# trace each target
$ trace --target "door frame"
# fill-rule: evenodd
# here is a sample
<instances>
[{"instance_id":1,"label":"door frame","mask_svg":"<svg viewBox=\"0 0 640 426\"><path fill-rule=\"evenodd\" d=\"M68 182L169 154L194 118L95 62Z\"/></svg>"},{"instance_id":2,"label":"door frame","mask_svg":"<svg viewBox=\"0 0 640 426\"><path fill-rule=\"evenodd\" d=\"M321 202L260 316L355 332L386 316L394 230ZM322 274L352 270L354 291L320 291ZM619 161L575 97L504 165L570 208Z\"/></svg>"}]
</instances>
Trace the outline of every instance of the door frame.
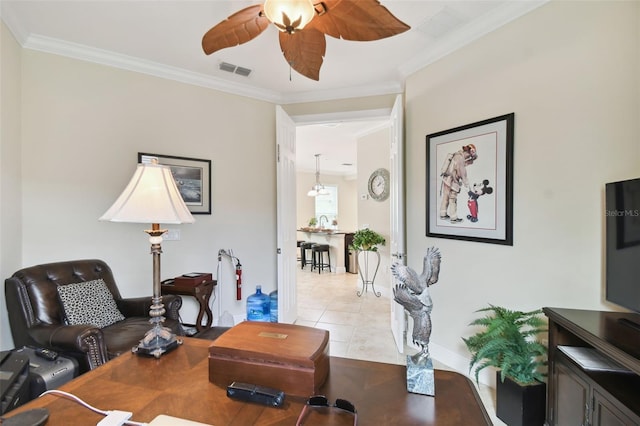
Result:
<instances>
[{"instance_id":1,"label":"door frame","mask_svg":"<svg viewBox=\"0 0 640 426\"><path fill-rule=\"evenodd\" d=\"M296 126L292 119L281 106L276 105L276 159L277 181L276 189L277 207L277 279L278 301L278 322L293 323L297 320L296 259L296 239L297 235L296 224L296 174L295 153L296 145Z\"/></svg>"},{"instance_id":2,"label":"door frame","mask_svg":"<svg viewBox=\"0 0 640 426\"><path fill-rule=\"evenodd\" d=\"M356 121L362 121L378 119L392 119L393 106L388 108L366 109L361 110L312 114L288 115L296 126L326 123L339 121L343 122ZM392 304L393 302L391 294L389 294ZM404 168L399 172L404 174ZM399 142L405 144L404 139ZM389 220L393 220L391 214ZM400 189L404 192L404 187ZM401 123L403 127L405 123ZM403 228L402 232L406 232ZM278 229L278 233L282 232ZM402 95L397 96L402 97Z\"/></svg>"}]
</instances>

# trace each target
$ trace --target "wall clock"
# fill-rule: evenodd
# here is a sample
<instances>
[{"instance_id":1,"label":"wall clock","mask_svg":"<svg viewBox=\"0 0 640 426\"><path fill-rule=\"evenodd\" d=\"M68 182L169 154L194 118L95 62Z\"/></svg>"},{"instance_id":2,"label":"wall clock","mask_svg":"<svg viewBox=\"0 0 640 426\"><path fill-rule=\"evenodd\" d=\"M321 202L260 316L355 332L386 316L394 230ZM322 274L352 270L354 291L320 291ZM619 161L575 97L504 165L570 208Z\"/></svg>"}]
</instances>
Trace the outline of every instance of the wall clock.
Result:
<instances>
[{"instance_id":1,"label":"wall clock","mask_svg":"<svg viewBox=\"0 0 640 426\"><path fill-rule=\"evenodd\" d=\"M368 190L369 194L374 200L378 201L382 201L386 200L389 196L390 192L390 178L389 171L383 168L379 168L373 172L369 178L368 185Z\"/></svg>"}]
</instances>

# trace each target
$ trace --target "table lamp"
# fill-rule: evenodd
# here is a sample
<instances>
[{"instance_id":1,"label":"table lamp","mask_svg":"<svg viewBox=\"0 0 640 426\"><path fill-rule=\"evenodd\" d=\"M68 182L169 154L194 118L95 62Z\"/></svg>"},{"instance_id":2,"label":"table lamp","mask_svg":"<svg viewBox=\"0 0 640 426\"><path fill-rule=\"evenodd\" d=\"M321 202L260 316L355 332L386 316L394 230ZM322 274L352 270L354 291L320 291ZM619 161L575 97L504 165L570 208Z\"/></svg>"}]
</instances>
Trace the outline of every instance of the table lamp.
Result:
<instances>
[{"instance_id":1,"label":"table lamp","mask_svg":"<svg viewBox=\"0 0 640 426\"><path fill-rule=\"evenodd\" d=\"M160 223L167 224L193 223L195 221L184 202L177 187L169 167L157 164L157 159L152 159L151 163L138 164L136 171L129 183L117 200L99 220L115 222L150 223L152 228L144 231L150 236L151 252L153 259L153 295L150 313L152 328L145 335L137 347L132 348L134 353L158 357L175 348L182 343L170 329L163 326L165 309L162 303L160 271L160 260L162 236L168 230L160 228Z\"/></svg>"}]
</instances>

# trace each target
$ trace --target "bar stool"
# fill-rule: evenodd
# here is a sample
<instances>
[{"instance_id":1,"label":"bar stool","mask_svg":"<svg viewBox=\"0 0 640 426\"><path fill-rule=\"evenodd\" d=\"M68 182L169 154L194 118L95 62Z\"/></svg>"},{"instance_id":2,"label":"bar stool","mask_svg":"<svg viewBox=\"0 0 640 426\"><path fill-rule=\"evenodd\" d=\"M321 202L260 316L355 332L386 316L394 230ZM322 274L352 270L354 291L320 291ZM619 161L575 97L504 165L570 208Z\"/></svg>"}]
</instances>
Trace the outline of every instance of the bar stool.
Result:
<instances>
[{"instance_id":1,"label":"bar stool","mask_svg":"<svg viewBox=\"0 0 640 426\"><path fill-rule=\"evenodd\" d=\"M301 261L301 253L302 251L300 249L302 243L306 243L305 242L304 240L297 240L297 246L298 252L297 261Z\"/></svg>"},{"instance_id":2,"label":"bar stool","mask_svg":"<svg viewBox=\"0 0 640 426\"><path fill-rule=\"evenodd\" d=\"M315 244L312 246L313 260L313 264L312 269L317 268L319 273L326 268L328 268L330 273L331 272L329 244ZM324 263L324 253L328 254L327 255L327 263Z\"/></svg>"},{"instance_id":3,"label":"bar stool","mask_svg":"<svg viewBox=\"0 0 640 426\"><path fill-rule=\"evenodd\" d=\"M312 242L304 242L300 244L301 256L301 270L302 268L303 270L306 265L312 265L312 270L313 268L313 255L312 246L316 244ZM311 251L308 256L307 251L307 250Z\"/></svg>"}]
</instances>

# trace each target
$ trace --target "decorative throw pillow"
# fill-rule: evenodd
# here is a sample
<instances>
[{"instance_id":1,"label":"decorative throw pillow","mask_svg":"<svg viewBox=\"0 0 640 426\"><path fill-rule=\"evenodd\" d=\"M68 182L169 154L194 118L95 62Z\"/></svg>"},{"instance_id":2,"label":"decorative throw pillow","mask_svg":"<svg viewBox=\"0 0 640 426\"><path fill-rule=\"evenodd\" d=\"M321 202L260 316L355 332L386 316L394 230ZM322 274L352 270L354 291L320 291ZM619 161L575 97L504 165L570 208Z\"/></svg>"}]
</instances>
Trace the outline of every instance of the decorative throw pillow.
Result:
<instances>
[{"instance_id":1,"label":"decorative throw pillow","mask_svg":"<svg viewBox=\"0 0 640 426\"><path fill-rule=\"evenodd\" d=\"M111 293L102 279L90 281L58 286L57 289L69 325L91 324L101 328L105 327L114 323L126 319L119 310Z\"/></svg>"}]
</instances>

